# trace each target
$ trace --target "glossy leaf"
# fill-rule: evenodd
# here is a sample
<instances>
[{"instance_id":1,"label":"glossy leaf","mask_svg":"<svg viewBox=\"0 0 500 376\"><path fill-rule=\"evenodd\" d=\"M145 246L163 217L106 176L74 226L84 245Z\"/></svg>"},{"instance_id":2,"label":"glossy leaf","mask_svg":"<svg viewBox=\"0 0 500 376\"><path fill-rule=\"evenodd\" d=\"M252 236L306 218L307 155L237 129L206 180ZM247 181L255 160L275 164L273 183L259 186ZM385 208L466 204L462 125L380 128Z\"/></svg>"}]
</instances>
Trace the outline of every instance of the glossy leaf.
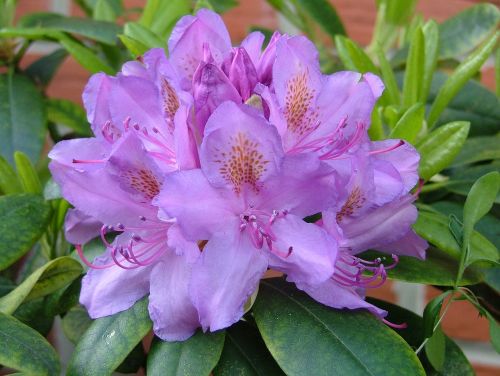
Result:
<instances>
[{"instance_id":1,"label":"glossy leaf","mask_svg":"<svg viewBox=\"0 0 500 376\"><path fill-rule=\"evenodd\" d=\"M497 6L487 3L483 3L468 8L446 21L440 25L440 50L439 54L441 59L451 58L463 55L475 48L490 36L498 27L500 20L500 12Z\"/></svg>"},{"instance_id":2,"label":"glossy leaf","mask_svg":"<svg viewBox=\"0 0 500 376\"><path fill-rule=\"evenodd\" d=\"M495 33L492 37L488 39L485 43L472 53L460 64L446 81L440 89L429 112L428 119L429 126L433 127L443 111L453 98L466 83L468 80L476 74L487 59L491 54L497 43L499 33Z\"/></svg>"},{"instance_id":3,"label":"glossy leaf","mask_svg":"<svg viewBox=\"0 0 500 376\"><path fill-rule=\"evenodd\" d=\"M155 338L149 354L147 363L148 375L159 376L167 375L172 376L190 375L197 376L208 376L219 360L224 345L225 331L220 331L213 333L205 333L198 331L197 333L185 341L177 342L168 342Z\"/></svg>"},{"instance_id":4,"label":"glossy leaf","mask_svg":"<svg viewBox=\"0 0 500 376\"><path fill-rule=\"evenodd\" d=\"M24 375L51 376L60 374L60 365L57 353L43 337L36 331L11 316L0 313L0 352L0 364L21 371Z\"/></svg>"},{"instance_id":5,"label":"glossy leaf","mask_svg":"<svg viewBox=\"0 0 500 376\"><path fill-rule=\"evenodd\" d=\"M141 17L139 23L147 28L162 38L167 38L172 28L179 18L186 14L190 13L191 1L187 0L172 0L168 1L160 0L148 0L145 6Z\"/></svg>"},{"instance_id":6,"label":"glossy leaf","mask_svg":"<svg viewBox=\"0 0 500 376\"><path fill-rule=\"evenodd\" d=\"M127 310L110 316L100 318L95 320L81 338L72 356L67 372L67 376L82 375L107 375L112 373L123 361L134 348L151 329L152 325L148 312L147 305L147 298L144 298Z\"/></svg>"},{"instance_id":7,"label":"glossy leaf","mask_svg":"<svg viewBox=\"0 0 500 376\"><path fill-rule=\"evenodd\" d=\"M52 260L36 270L18 286L8 294L0 298L0 312L11 314L19 307L21 303L50 294L67 285L75 279L82 273L82 269L79 263L70 257L66 256Z\"/></svg>"},{"instance_id":8,"label":"glossy leaf","mask_svg":"<svg viewBox=\"0 0 500 376\"><path fill-rule=\"evenodd\" d=\"M380 46L377 46L375 52L376 52L381 73L385 86L386 92L391 104L396 105L400 105L400 94L396 79L392 68L386 57L384 52Z\"/></svg>"},{"instance_id":9,"label":"glossy leaf","mask_svg":"<svg viewBox=\"0 0 500 376\"><path fill-rule=\"evenodd\" d=\"M13 161L13 155L14 151L23 151L33 163L38 160L42 150L46 129L46 114L44 109L42 96L33 83L33 82L24 76L15 74L0 74L0 152L11 164Z\"/></svg>"},{"instance_id":10,"label":"glossy leaf","mask_svg":"<svg viewBox=\"0 0 500 376\"><path fill-rule=\"evenodd\" d=\"M388 311L387 321L398 323L407 322L407 328L403 329L396 329L396 332L400 335L414 348L418 348L424 340L423 333L423 322L421 317L410 311L387 302L371 298L366 299L373 304ZM458 345L453 342L450 338L446 337L445 359L441 375L447 375L474 376L475 374L469 362ZM422 363L426 369L428 375L436 375L430 364L424 358Z\"/></svg>"},{"instance_id":11,"label":"glossy leaf","mask_svg":"<svg viewBox=\"0 0 500 376\"><path fill-rule=\"evenodd\" d=\"M116 20L117 14L116 14L112 4L109 0L97 0L96 4L93 11L93 16L94 20L101 21L113 22Z\"/></svg>"},{"instance_id":12,"label":"glossy leaf","mask_svg":"<svg viewBox=\"0 0 500 376\"><path fill-rule=\"evenodd\" d=\"M301 8L328 34L332 37L339 35L346 35L345 27L335 9L328 0L297 0L295 4Z\"/></svg>"},{"instance_id":13,"label":"glossy leaf","mask_svg":"<svg viewBox=\"0 0 500 376\"><path fill-rule=\"evenodd\" d=\"M63 49L58 49L53 52L49 54L42 57L31 64L24 72L38 85L45 87L49 84L52 79L60 66L63 62L67 56L67 52Z\"/></svg>"},{"instance_id":14,"label":"glossy leaf","mask_svg":"<svg viewBox=\"0 0 500 376\"><path fill-rule=\"evenodd\" d=\"M86 69L92 73L104 72L108 74L114 74L114 69L112 68L100 58L95 54L95 52L71 38L66 36L60 36L59 41L64 48Z\"/></svg>"},{"instance_id":15,"label":"glossy leaf","mask_svg":"<svg viewBox=\"0 0 500 376\"><path fill-rule=\"evenodd\" d=\"M268 279L261 282L259 294L253 309L259 330L270 352L287 375L304 375L308 374L323 375L387 375L391 368L395 374L425 375L424 371L414 352L402 339L375 317L366 311L346 311L329 308L316 302L282 279Z\"/></svg>"},{"instance_id":16,"label":"glossy leaf","mask_svg":"<svg viewBox=\"0 0 500 376\"><path fill-rule=\"evenodd\" d=\"M271 375L276 376L285 375L276 363L269 352L257 329L252 325L244 321L240 321L226 330L225 342L221 357L216 367L213 372L213 376L230 376L235 375L248 376Z\"/></svg>"},{"instance_id":17,"label":"glossy leaf","mask_svg":"<svg viewBox=\"0 0 500 376\"><path fill-rule=\"evenodd\" d=\"M429 242L445 252L450 256L458 260L460 260L461 250L453 236L449 230L449 221L447 217L441 214L424 211L420 210L418 220L413 226L415 231ZM470 244L471 250L470 264L480 260L487 260L497 262L499 257L498 251L494 245L483 236L477 232L473 231Z\"/></svg>"},{"instance_id":18,"label":"glossy leaf","mask_svg":"<svg viewBox=\"0 0 500 376\"><path fill-rule=\"evenodd\" d=\"M496 319L489 314L487 315L489 322L489 329L490 339L493 346L497 353L500 353L500 324L495 320Z\"/></svg>"},{"instance_id":19,"label":"glossy leaf","mask_svg":"<svg viewBox=\"0 0 500 376\"><path fill-rule=\"evenodd\" d=\"M427 180L447 167L451 164L460 151L467 137L471 125L467 122L454 122L442 126L433 132L429 134L416 146L421 156L419 171L421 177Z\"/></svg>"},{"instance_id":20,"label":"glossy leaf","mask_svg":"<svg viewBox=\"0 0 500 376\"><path fill-rule=\"evenodd\" d=\"M426 56L424 38L424 34L421 28L417 28L414 32L411 42L406 66L406 70L404 78L402 99L403 103L403 106L408 107L421 100L424 80L423 81L424 73L424 67Z\"/></svg>"},{"instance_id":21,"label":"glossy leaf","mask_svg":"<svg viewBox=\"0 0 500 376\"><path fill-rule=\"evenodd\" d=\"M39 195L18 194L0 197L0 218L2 218L2 224L0 227L0 271L8 267L30 250L30 249L43 233L50 216L50 208Z\"/></svg>"},{"instance_id":22,"label":"glossy leaf","mask_svg":"<svg viewBox=\"0 0 500 376\"><path fill-rule=\"evenodd\" d=\"M408 109L398 121L395 126L390 133L389 138L400 138L412 143L415 141L424 124L424 115L425 109L423 105L419 103L416 103Z\"/></svg>"},{"instance_id":23,"label":"glossy leaf","mask_svg":"<svg viewBox=\"0 0 500 376\"><path fill-rule=\"evenodd\" d=\"M463 212L463 238L464 248L469 246L469 243L476 223L491 210L500 188L500 173L496 172L491 172L478 179L471 188L464 205ZM468 259L481 259L482 256L473 254L474 250L470 247L470 254L468 258L465 259L465 266L469 265Z\"/></svg>"},{"instance_id":24,"label":"glossy leaf","mask_svg":"<svg viewBox=\"0 0 500 376\"><path fill-rule=\"evenodd\" d=\"M48 98L45 103L46 104L48 119L51 122L69 127L78 134L84 136L91 136L92 134L85 112L80 106L69 100L63 99Z\"/></svg>"},{"instance_id":25,"label":"glossy leaf","mask_svg":"<svg viewBox=\"0 0 500 376\"><path fill-rule=\"evenodd\" d=\"M135 39L122 34L121 35L120 33L119 38L121 41L125 46L130 53L136 58L139 56L143 55L148 49L148 47L142 43Z\"/></svg>"},{"instance_id":26,"label":"glossy leaf","mask_svg":"<svg viewBox=\"0 0 500 376\"><path fill-rule=\"evenodd\" d=\"M14 157L17 173L20 181L25 193L42 194L42 186L39 178L35 169L33 165L27 156L21 152L17 151L14 153Z\"/></svg>"},{"instance_id":27,"label":"glossy leaf","mask_svg":"<svg viewBox=\"0 0 500 376\"><path fill-rule=\"evenodd\" d=\"M386 10L385 19L388 23L396 24L397 25L401 25L408 21L408 18L413 14L417 0L382 0L379 2L384 2L387 6Z\"/></svg>"},{"instance_id":28,"label":"glossy leaf","mask_svg":"<svg viewBox=\"0 0 500 376\"><path fill-rule=\"evenodd\" d=\"M0 156L0 192L3 192L5 194L9 194L22 193L23 191L21 184L14 169L9 164L4 157Z\"/></svg>"}]
</instances>

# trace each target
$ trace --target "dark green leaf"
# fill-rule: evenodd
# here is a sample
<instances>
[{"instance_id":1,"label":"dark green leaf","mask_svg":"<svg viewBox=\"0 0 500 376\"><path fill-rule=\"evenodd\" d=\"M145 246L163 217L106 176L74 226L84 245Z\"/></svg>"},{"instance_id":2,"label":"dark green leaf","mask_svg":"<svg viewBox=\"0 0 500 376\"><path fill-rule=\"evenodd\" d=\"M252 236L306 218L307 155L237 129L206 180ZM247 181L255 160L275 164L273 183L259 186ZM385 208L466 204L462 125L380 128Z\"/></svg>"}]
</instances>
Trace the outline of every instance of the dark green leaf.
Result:
<instances>
[{"instance_id":1,"label":"dark green leaf","mask_svg":"<svg viewBox=\"0 0 500 376\"><path fill-rule=\"evenodd\" d=\"M335 9L328 0L297 0L296 4L309 14L310 17L316 21L321 28L333 38L337 35L346 35L345 27Z\"/></svg>"},{"instance_id":2,"label":"dark green leaf","mask_svg":"<svg viewBox=\"0 0 500 376\"><path fill-rule=\"evenodd\" d=\"M13 315L18 320L39 332L43 336L47 336L52 328L54 320L54 315L52 311L52 307L53 303L50 299L50 297L44 297L29 301L20 305L16 310Z\"/></svg>"},{"instance_id":3,"label":"dark green leaf","mask_svg":"<svg viewBox=\"0 0 500 376\"><path fill-rule=\"evenodd\" d=\"M257 329L253 326L244 321L240 321L226 330L226 338L222 354L217 366L213 372L214 376L231 376L235 375L246 376L273 375L274 376L284 375L283 371L278 366L267 349Z\"/></svg>"},{"instance_id":4,"label":"dark green leaf","mask_svg":"<svg viewBox=\"0 0 500 376\"><path fill-rule=\"evenodd\" d=\"M0 227L0 270L5 269L30 250L30 249L43 233L50 216L50 208L39 195L20 194L0 197L0 218L2 218L2 224Z\"/></svg>"},{"instance_id":5,"label":"dark green leaf","mask_svg":"<svg viewBox=\"0 0 500 376\"><path fill-rule=\"evenodd\" d=\"M84 110L78 105L68 100L50 98L46 100L47 113L49 121L58 124L64 125L70 128L80 135L85 136L90 136L92 133Z\"/></svg>"},{"instance_id":6,"label":"dark green leaf","mask_svg":"<svg viewBox=\"0 0 500 376\"><path fill-rule=\"evenodd\" d=\"M212 7L216 12L220 14L225 12L233 8L238 5L238 1L236 0L207 0L212 6Z\"/></svg>"},{"instance_id":7,"label":"dark green leaf","mask_svg":"<svg viewBox=\"0 0 500 376\"><path fill-rule=\"evenodd\" d=\"M497 32L475 51L468 56L455 70L439 90L429 112L428 119L429 126L433 127L443 111L455 96L466 83L470 79L477 73L487 59L491 54L497 43L499 32Z\"/></svg>"},{"instance_id":8,"label":"dark green leaf","mask_svg":"<svg viewBox=\"0 0 500 376\"><path fill-rule=\"evenodd\" d=\"M72 33L107 44L112 45L116 44L117 40L117 34L121 32L121 27L111 22L99 21L86 18L68 17L53 13L42 13L36 14L30 14L30 19L25 19L23 23L23 27L43 28L48 30Z\"/></svg>"},{"instance_id":9,"label":"dark green leaf","mask_svg":"<svg viewBox=\"0 0 500 376\"><path fill-rule=\"evenodd\" d=\"M31 64L24 72L38 85L45 87L49 84L52 79L60 66L64 60L67 56L67 52L63 49L57 49L57 50L49 54L42 57Z\"/></svg>"},{"instance_id":10,"label":"dark green leaf","mask_svg":"<svg viewBox=\"0 0 500 376\"><path fill-rule=\"evenodd\" d=\"M406 322L408 327L405 329L396 329L397 333L401 335L414 349L418 348L424 340L423 331L423 325L422 318L414 313L395 305L377 299L368 298L369 302L389 312L388 317L386 319L391 322L398 323ZM428 375L459 376L474 376L475 374L470 364L460 348L450 339L446 336L446 343L445 358L442 373L436 374L429 364L423 358L423 363L426 369Z\"/></svg>"},{"instance_id":11,"label":"dark green leaf","mask_svg":"<svg viewBox=\"0 0 500 376\"><path fill-rule=\"evenodd\" d=\"M419 101L423 103L425 102L428 96L432 82L432 80L437 63L438 58L439 38L439 31L437 23L433 20L429 20L422 28L424 39L425 56L422 83Z\"/></svg>"},{"instance_id":12,"label":"dark green leaf","mask_svg":"<svg viewBox=\"0 0 500 376\"><path fill-rule=\"evenodd\" d=\"M417 149L420 153L421 157L419 169L419 173L422 178L427 180L447 167L451 164L460 151L467 137L471 125L467 122L454 122L442 126L433 132L429 134L417 145Z\"/></svg>"},{"instance_id":13,"label":"dark green leaf","mask_svg":"<svg viewBox=\"0 0 500 376\"><path fill-rule=\"evenodd\" d=\"M67 256L52 260L36 270L18 286L8 294L0 298L0 312L9 314L13 313L22 302L34 299L50 294L67 285L79 276L83 269L77 261Z\"/></svg>"},{"instance_id":14,"label":"dark green leaf","mask_svg":"<svg viewBox=\"0 0 500 376\"><path fill-rule=\"evenodd\" d=\"M469 52L480 44L497 29L500 18L500 12L494 4L483 3L470 7L453 17L447 20L440 25L440 58L451 58L463 55Z\"/></svg>"},{"instance_id":15,"label":"dark green leaf","mask_svg":"<svg viewBox=\"0 0 500 376\"><path fill-rule=\"evenodd\" d=\"M62 320L62 328L66 336L73 344L77 344L80 339L86 331L89 328L93 321L89 316L85 308L81 305L77 305L69 310Z\"/></svg>"},{"instance_id":16,"label":"dark green leaf","mask_svg":"<svg viewBox=\"0 0 500 376\"><path fill-rule=\"evenodd\" d=\"M125 311L109 316L100 318L95 320L81 338L74 352L69 364L67 372L67 376L80 375L107 375L112 373L123 361L127 356L149 331L152 325L148 312L147 305L148 303L147 298L143 298L132 307Z\"/></svg>"},{"instance_id":17,"label":"dark green leaf","mask_svg":"<svg viewBox=\"0 0 500 376\"><path fill-rule=\"evenodd\" d=\"M446 337L439 326L434 332L425 345L425 351L427 358L436 371L442 372L444 366L446 349Z\"/></svg>"},{"instance_id":18,"label":"dark green leaf","mask_svg":"<svg viewBox=\"0 0 500 376\"><path fill-rule=\"evenodd\" d=\"M170 342L162 341L156 338L151 348L148 358L147 367L149 375L174 376L188 375L197 376L208 376L217 363L220 357L224 343L225 332L221 331L213 333L204 333L199 331L194 335L185 341L177 342Z\"/></svg>"},{"instance_id":19,"label":"dark green leaf","mask_svg":"<svg viewBox=\"0 0 500 376\"><path fill-rule=\"evenodd\" d=\"M287 375L399 375L403 374L414 375L425 375L424 371L413 350L397 335L371 314L365 311L345 311L333 309L320 304L281 279L268 279L261 282L259 293L253 309L259 330L270 352Z\"/></svg>"},{"instance_id":20,"label":"dark green leaf","mask_svg":"<svg viewBox=\"0 0 500 376\"><path fill-rule=\"evenodd\" d=\"M38 160L42 150L46 129L46 114L44 109L42 96L31 80L23 76L15 74L13 75L5 74L0 76L0 152L11 164L13 161L13 155L14 151L21 151L28 155L31 161L35 163Z\"/></svg>"},{"instance_id":21,"label":"dark green leaf","mask_svg":"<svg viewBox=\"0 0 500 376\"><path fill-rule=\"evenodd\" d=\"M60 365L57 353L41 335L34 330L10 316L0 313L0 350L0 364L20 371L27 375L48 376L59 375L60 371Z\"/></svg>"},{"instance_id":22,"label":"dark green leaf","mask_svg":"<svg viewBox=\"0 0 500 376\"><path fill-rule=\"evenodd\" d=\"M407 108L420 101L421 101L424 80L423 80L426 56L424 34L420 27L414 31L410 46L410 48L406 65L406 70L404 80L402 98L403 105Z\"/></svg>"},{"instance_id":23,"label":"dark green leaf","mask_svg":"<svg viewBox=\"0 0 500 376\"><path fill-rule=\"evenodd\" d=\"M431 300L426 306L423 313L424 333L424 337L428 338L432 336L435 327L439 319L442 306L445 298L451 294L452 290L449 290L442 293L436 297Z\"/></svg>"},{"instance_id":24,"label":"dark green leaf","mask_svg":"<svg viewBox=\"0 0 500 376\"><path fill-rule=\"evenodd\" d=\"M500 159L500 136L485 136L481 137L473 137L466 140L460 152L455 159L452 165L452 167L464 165L477 162L496 159Z\"/></svg>"},{"instance_id":25,"label":"dark green leaf","mask_svg":"<svg viewBox=\"0 0 500 376\"><path fill-rule=\"evenodd\" d=\"M500 353L500 326L494 317L493 317L489 314L487 315L489 322L489 327L490 339L493 346L498 353Z\"/></svg>"}]
</instances>

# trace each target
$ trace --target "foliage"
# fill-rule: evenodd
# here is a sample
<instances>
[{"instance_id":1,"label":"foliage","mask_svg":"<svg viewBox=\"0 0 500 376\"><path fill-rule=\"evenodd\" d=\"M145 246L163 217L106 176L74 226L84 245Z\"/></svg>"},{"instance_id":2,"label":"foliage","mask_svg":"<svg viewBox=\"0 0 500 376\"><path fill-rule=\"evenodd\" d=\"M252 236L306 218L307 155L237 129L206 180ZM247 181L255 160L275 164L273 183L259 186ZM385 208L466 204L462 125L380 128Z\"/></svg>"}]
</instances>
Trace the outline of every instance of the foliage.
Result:
<instances>
[{"instance_id":1,"label":"foliage","mask_svg":"<svg viewBox=\"0 0 500 376\"><path fill-rule=\"evenodd\" d=\"M432 374L436 371L449 375L473 374L470 365L458 347L442 333L440 325L452 302L465 299L489 320L493 346L499 351L499 256L498 249L500 166L498 147L499 97L478 83L484 62L497 50L500 10L491 4L478 4L439 24L432 20L425 22L415 12L416 0L377 0L378 13L372 41L365 49L349 38L338 12L327 0L267 0L270 5L284 16L295 30L306 34L319 47L324 72L346 69L379 74L387 89L374 110L370 132L372 139L401 138L415 145L421 154L419 205L420 217L413 229L430 243L426 262L402 256L399 266L388 273L391 279L439 286L444 292L428 303L422 318L388 303L379 303L389 311L389 319L413 326L411 332L393 330L365 312L347 312L328 309L279 278L262 281L255 303L243 320L226 330L212 334L200 332L184 343L167 343L155 338L146 358L141 341L152 328L144 299L130 309L107 318L92 320L77 302L83 270L64 237L63 223L69 204L61 198L56 185L49 177L46 158L42 154L48 138L53 142L92 134L82 107L65 99L48 97L47 88L62 63L70 55L89 72L115 73L125 61L136 58L152 47L163 47L177 19L203 6L224 12L237 4L234 0L167 1L147 0L144 9L125 9L121 0L75 0L86 16L78 18L49 13L30 13L14 23L16 0L0 0L0 253L0 364L27 374L58 374L61 366L56 352L43 336L55 316L63 318L64 332L76 345L67 374L110 374L116 369L132 372L144 366L153 374L232 375L276 374L301 375L314 371L314 375L351 374ZM25 68L20 64L27 50L39 40L57 44L58 48ZM500 52L496 51L496 80L500 82ZM367 252L366 257L379 257L375 252Z\"/></svg>"}]
</instances>

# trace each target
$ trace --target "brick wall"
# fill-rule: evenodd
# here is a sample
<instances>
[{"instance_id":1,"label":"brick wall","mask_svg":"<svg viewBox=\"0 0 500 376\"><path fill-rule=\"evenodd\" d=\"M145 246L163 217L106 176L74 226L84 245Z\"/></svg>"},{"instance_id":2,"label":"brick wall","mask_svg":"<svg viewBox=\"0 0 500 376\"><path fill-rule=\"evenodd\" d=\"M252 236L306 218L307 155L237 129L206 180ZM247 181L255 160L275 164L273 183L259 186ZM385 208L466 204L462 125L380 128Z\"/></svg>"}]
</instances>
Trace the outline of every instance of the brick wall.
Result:
<instances>
[{"instance_id":1,"label":"brick wall","mask_svg":"<svg viewBox=\"0 0 500 376\"><path fill-rule=\"evenodd\" d=\"M483 376L500 374L500 359L488 343L488 324L486 320L478 317L477 312L466 302L455 302L444 320L443 327L445 332L456 339L473 362L478 375ZM227 13L224 17L234 41L242 40L251 25L258 25L270 28L276 28L279 22L275 12L262 0L240 0L240 6ZM349 36L361 44L369 43L375 18L375 0L331 0L345 23ZM48 90L48 96L66 98L81 104L81 93L89 74L71 58L67 58ZM396 302L420 313L427 301L438 293L435 289L428 287L394 283L389 282L382 288L372 293L377 297ZM431 18L441 21L479 1L465 0L421 0L417 9L426 18ZM36 11L55 11L79 16L81 12L68 0L19 0L19 12L17 16ZM40 44L33 47L22 63L25 66L52 48L49 44ZM486 68L483 74L483 83L490 88L494 88L493 68ZM145 0L124 0L127 7L144 5ZM490 1L500 6L500 0Z\"/></svg>"}]
</instances>

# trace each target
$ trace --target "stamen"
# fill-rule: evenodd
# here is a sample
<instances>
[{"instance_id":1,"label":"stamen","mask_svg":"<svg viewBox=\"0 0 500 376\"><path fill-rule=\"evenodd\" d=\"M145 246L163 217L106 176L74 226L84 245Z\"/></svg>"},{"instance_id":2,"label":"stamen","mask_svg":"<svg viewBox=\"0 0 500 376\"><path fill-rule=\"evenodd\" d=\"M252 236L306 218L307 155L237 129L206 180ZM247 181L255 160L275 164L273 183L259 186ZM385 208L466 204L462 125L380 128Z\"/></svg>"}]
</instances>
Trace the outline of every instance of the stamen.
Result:
<instances>
[{"instance_id":1,"label":"stamen","mask_svg":"<svg viewBox=\"0 0 500 376\"><path fill-rule=\"evenodd\" d=\"M397 324L392 323L387 320L383 318L380 320L385 324L393 328L398 329L404 329L408 327L407 323Z\"/></svg>"},{"instance_id":2,"label":"stamen","mask_svg":"<svg viewBox=\"0 0 500 376\"><path fill-rule=\"evenodd\" d=\"M385 149L370 151L369 153L370 155L374 155L384 153L389 152L396 149L405 144L406 143L402 140L399 140L396 144Z\"/></svg>"},{"instance_id":3,"label":"stamen","mask_svg":"<svg viewBox=\"0 0 500 376\"><path fill-rule=\"evenodd\" d=\"M72 159L72 163L85 163L94 164L103 163L107 161L104 159L91 159L87 160L79 159Z\"/></svg>"},{"instance_id":4,"label":"stamen","mask_svg":"<svg viewBox=\"0 0 500 376\"><path fill-rule=\"evenodd\" d=\"M86 258L83 252L83 246L81 245L75 245L75 248L80 258L84 264L91 268L96 269L106 269L111 267L115 265L116 264L99 265L95 265Z\"/></svg>"}]
</instances>

